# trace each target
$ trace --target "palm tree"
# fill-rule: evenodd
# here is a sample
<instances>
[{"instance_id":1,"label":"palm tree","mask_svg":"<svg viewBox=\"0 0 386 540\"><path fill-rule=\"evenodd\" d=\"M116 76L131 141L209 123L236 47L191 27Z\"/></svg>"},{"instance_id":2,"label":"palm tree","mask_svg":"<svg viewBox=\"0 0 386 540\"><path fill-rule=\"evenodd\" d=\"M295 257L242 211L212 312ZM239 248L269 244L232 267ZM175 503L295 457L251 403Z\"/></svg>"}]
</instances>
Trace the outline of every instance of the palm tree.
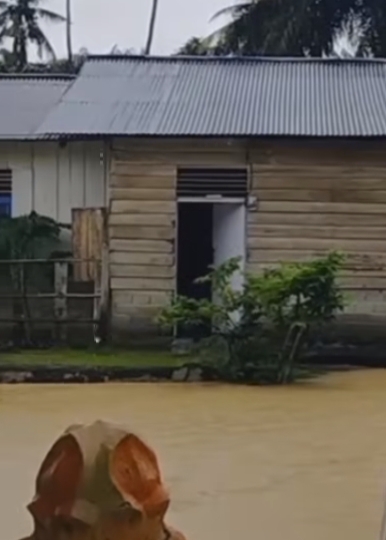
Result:
<instances>
[{"instance_id":1,"label":"palm tree","mask_svg":"<svg viewBox=\"0 0 386 540\"><path fill-rule=\"evenodd\" d=\"M201 38L197 37L193 37L186 42L185 45L180 48L177 54L179 55L196 56L205 56L211 53L211 48L205 45L205 40Z\"/></svg>"},{"instance_id":2,"label":"palm tree","mask_svg":"<svg viewBox=\"0 0 386 540\"><path fill-rule=\"evenodd\" d=\"M68 59L68 63L70 67L73 65L73 60L72 41L71 26L72 22L71 13L71 0L66 0L66 31L67 47Z\"/></svg>"},{"instance_id":3,"label":"palm tree","mask_svg":"<svg viewBox=\"0 0 386 540\"><path fill-rule=\"evenodd\" d=\"M154 37L155 26L158 8L158 0L153 0L152 7L151 15L150 19L148 36L146 45L145 49L145 53L146 55L150 55L151 51L151 49Z\"/></svg>"},{"instance_id":4,"label":"palm tree","mask_svg":"<svg viewBox=\"0 0 386 540\"><path fill-rule=\"evenodd\" d=\"M227 49L220 40L216 42L213 38L213 36L208 36L210 37L204 38L194 37L190 39L177 51L177 55L194 56L219 56L228 54Z\"/></svg>"},{"instance_id":5,"label":"palm tree","mask_svg":"<svg viewBox=\"0 0 386 540\"><path fill-rule=\"evenodd\" d=\"M43 20L50 22L61 22L65 21L65 17L39 6L40 0L1 0L0 5L0 39L9 38L12 40L12 51L15 61L15 69L22 72L26 67L28 63L28 43L36 45L39 57L41 58L45 55L51 61L56 58L55 52L51 44L41 28L39 23Z\"/></svg>"},{"instance_id":6,"label":"palm tree","mask_svg":"<svg viewBox=\"0 0 386 540\"><path fill-rule=\"evenodd\" d=\"M209 37L222 54L305 56L319 56L332 54L339 38L344 36L348 39L358 55L386 56L386 0L249 0L224 9L215 15L214 19L224 15L231 18L230 22Z\"/></svg>"}]
</instances>

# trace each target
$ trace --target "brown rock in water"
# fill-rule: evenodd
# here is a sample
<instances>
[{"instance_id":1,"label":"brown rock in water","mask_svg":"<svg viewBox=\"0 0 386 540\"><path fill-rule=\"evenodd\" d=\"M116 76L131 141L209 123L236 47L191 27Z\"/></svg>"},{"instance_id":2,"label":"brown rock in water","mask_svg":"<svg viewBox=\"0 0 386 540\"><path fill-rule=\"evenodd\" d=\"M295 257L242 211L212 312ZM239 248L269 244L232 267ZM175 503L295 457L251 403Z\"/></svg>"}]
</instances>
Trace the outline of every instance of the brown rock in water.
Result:
<instances>
[{"instance_id":1,"label":"brown rock in water","mask_svg":"<svg viewBox=\"0 0 386 540\"><path fill-rule=\"evenodd\" d=\"M72 426L55 443L44 460L37 477L35 497L28 507L34 519L35 529L29 540L185 540L182 534L167 526L164 520L170 501L169 495L163 483L156 455L141 439L122 428L99 421L89 426Z\"/></svg>"}]
</instances>

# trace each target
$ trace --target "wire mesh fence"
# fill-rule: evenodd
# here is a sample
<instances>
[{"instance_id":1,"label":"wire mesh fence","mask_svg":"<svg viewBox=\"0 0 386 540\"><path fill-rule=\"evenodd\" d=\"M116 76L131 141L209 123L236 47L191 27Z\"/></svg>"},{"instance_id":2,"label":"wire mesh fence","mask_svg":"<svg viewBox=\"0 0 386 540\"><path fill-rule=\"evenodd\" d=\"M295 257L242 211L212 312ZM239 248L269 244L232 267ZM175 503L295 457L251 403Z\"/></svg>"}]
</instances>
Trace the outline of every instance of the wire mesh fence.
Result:
<instances>
[{"instance_id":1,"label":"wire mesh fence","mask_svg":"<svg viewBox=\"0 0 386 540\"><path fill-rule=\"evenodd\" d=\"M104 276L104 266L101 260L52 259L44 260L30 260L0 260L0 339L2 343L9 341L19 344L31 344L39 342L66 343L76 338L83 343L94 341L99 333L104 309L106 309L106 288ZM92 279L82 277L79 268L93 269L88 273Z\"/></svg>"}]
</instances>

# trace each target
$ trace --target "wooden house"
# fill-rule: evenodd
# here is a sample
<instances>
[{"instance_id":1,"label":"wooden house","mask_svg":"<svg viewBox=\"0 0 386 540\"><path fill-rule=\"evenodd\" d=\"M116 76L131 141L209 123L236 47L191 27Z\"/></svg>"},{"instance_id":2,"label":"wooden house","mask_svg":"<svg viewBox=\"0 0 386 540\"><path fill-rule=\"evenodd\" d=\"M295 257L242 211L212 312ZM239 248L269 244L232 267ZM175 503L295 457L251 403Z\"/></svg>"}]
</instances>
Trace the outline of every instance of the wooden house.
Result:
<instances>
[{"instance_id":1,"label":"wooden house","mask_svg":"<svg viewBox=\"0 0 386 540\"><path fill-rule=\"evenodd\" d=\"M107 171L103 163L104 150L103 141L92 140L75 141L64 144L58 140L50 140L37 134L39 127L51 110L55 107L74 81L74 77L63 75L12 75L2 74L0 81L0 214L8 214L14 217L30 213L32 211L51 217L64 224L71 224L71 208L79 208L105 206L107 202Z\"/></svg>"},{"instance_id":2,"label":"wooden house","mask_svg":"<svg viewBox=\"0 0 386 540\"><path fill-rule=\"evenodd\" d=\"M116 335L153 332L155 315L175 293L193 294L192 280L205 272L208 264L218 264L232 256L241 256L245 270L255 272L282 261L301 261L340 249L348 255L342 282L353 298L347 316L367 323L386 316L386 65L382 60L316 60L312 59L91 57L76 80L40 126L37 135L48 140L103 141L109 161L108 188L110 266L113 329ZM236 286L241 276L235 276Z\"/></svg>"}]
</instances>

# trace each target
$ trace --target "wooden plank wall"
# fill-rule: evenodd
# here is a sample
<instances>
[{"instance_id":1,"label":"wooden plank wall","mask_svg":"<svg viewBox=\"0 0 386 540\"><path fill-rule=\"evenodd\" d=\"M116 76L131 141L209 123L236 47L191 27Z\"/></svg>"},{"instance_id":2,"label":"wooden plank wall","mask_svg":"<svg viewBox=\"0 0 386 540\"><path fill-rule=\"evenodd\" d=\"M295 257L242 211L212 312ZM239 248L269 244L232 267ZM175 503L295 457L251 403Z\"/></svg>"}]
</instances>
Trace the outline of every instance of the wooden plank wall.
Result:
<instances>
[{"instance_id":1,"label":"wooden plank wall","mask_svg":"<svg viewBox=\"0 0 386 540\"><path fill-rule=\"evenodd\" d=\"M110 242L110 269L113 323L115 327L125 329L128 333L145 330L154 326L153 320L161 307L170 302L171 294L174 289L175 264L174 257L174 246L176 211L175 190L175 168L170 166L146 164L134 161L121 155L113 159L111 179L109 232Z\"/></svg>"},{"instance_id":2,"label":"wooden plank wall","mask_svg":"<svg viewBox=\"0 0 386 540\"><path fill-rule=\"evenodd\" d=\"M343 251L348 256L342 283L349 292L350 304L348 311L359 314L386 314L386 143L364 141L348 143L265 143L250 154L253 162L252 192L258 199L257 209L249 213L248 226L249 270L256 271L284 260L300 261L309 259L334 249Z\"/></svg>"},{"instance_id":3,"label":"wooden plank wall","mask_svg":"<svg viewBox=\"0 0 386 540\"><path fill-rule=\"evenodd\" d=\"M191 141L188 144L182 141L120 141L113 142L112 155L112 168L110 178L110 214L109 225L110 247L110 273L111 279L113 324L117 333L121 330L137 332L154 331L153 321L160 308L169 303L175 290L176 276L175 251L177 207L176 194L177 169L179 165L208 166L233 165L240 162L245 164L245 154L242 144L229 146L221 142L212 141L207 143Z\"/></svg>"},{"instance_id":4,"label":"wooden plank wall","mask_svg":"<svg viewBox=\"0 0 386 540\"><path fill-rule=\"evenodd\" d=\"M334 248L344 251L348 258L342 282L349 292L351 299L349 311L359 314L386 315L386 143L373 141L351 142L319 141L242 141L228 140L154 141L113 141L110 183L110 264L113 320L126 331L148 325L158 310L168 302L175 288L176 180L177 166L249 167L251 192L258 200L257 208L248 211L248 270L256 271L283 261L298 261L324 254Z\"/></svg>"}]
</instances>

